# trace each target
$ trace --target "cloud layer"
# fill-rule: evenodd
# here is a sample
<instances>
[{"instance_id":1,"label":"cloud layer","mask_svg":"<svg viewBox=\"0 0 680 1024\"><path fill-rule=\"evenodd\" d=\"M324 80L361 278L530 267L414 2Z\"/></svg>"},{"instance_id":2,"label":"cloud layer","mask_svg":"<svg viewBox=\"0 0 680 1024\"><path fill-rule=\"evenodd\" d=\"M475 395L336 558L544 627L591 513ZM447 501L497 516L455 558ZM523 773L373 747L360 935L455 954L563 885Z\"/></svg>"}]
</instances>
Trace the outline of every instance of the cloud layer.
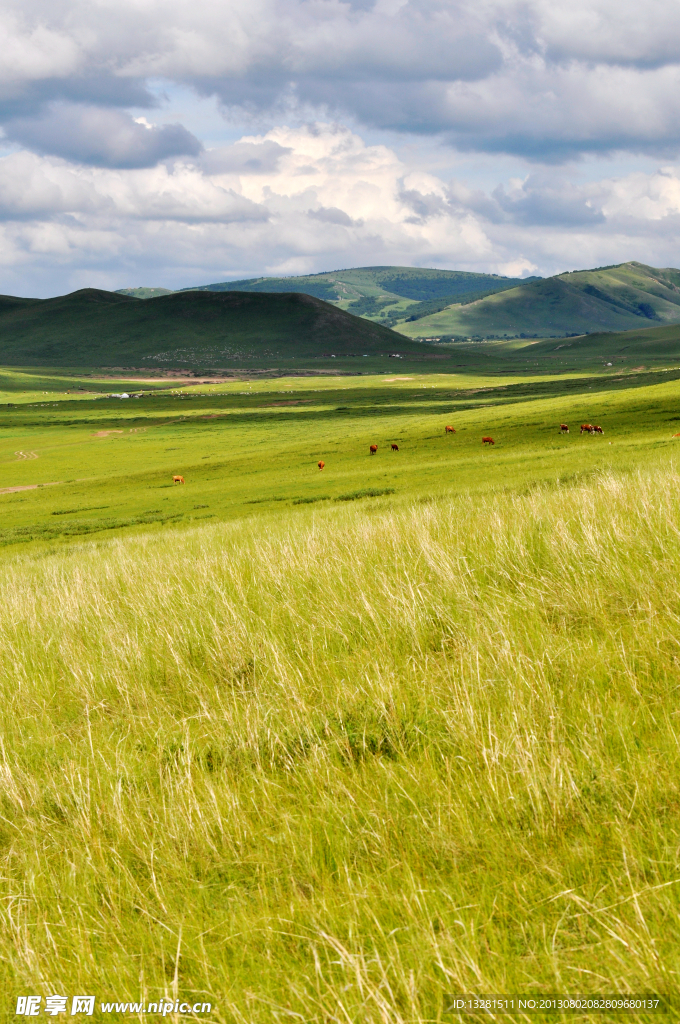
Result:
<instances>
[{"instance_id":1,"label":"cloud layer","mask_svg":"<svg viewBox=\"0 0 680 1024\"><path fill-rule=\"evenodd\" d=\"M317 124L299 128L277 128L262 136L250 136L231 146L150 168L129 170L74 165L59 159L21 152L0 160L0 274L5 292L25 291L11 286L29 269L40 293L46 280L59 282L54 292L94 283L106 288L146 282L173 287L256 274L295 274L349 266L392 264L482 269L509 275L556 272L567 268L612 263L633 258L656 265L676 262L676 240L680 219L680 169L668 167L653 174L632 174L577 187L546 172L528 175L489 193L408 168L388 146L366 145L358 135L336 124Z\"/></svg>"},{"instance_id":2,"label":"cloud layer","mask_svg":"<svg viewBox=\"0 0 680 1024\"><path fill-rule=\"evenodd\" d=\"M99 107L154 103L145 83L151 78L166 78L218 96L226 109L265 113L294 109L350 116L369 126L420 134L442 133L452 144L466 149L520 154L532 159L560 160L580 153L625 150L674 156L680 141L680 9L673 0L652 0L642 7L627 0L576 0L567 6L544 0L380 0L356 3L322 0L230 0L217 6L212 0L148 0L122 0L114 6L81 0L5 2L0 9L0 28L4 41L0 80L0 116L15 123L14 135L29 145L44 146L51 137L44 106L57 100ZM187 146L178 138L158 145L159 153ZM86 159L87 146L74 146L74 158Z\"/></svg>"},{"instance_id":3,"label":"cloud layer","mask_svg":"<svg viewBox=\"0 0 680 1024\"><path fill-rule=\"evenodd\" d=\"M104 167L133 168L154 166L162 160L181 155L197 155L202 149L201 143L180 124L156 126L121 111L84 105L59 103L52 105L37 117L11 119L5 123L4 130L7 138L39 153L59 156L72 161Z\"/></svg>"},{"instance_id":4,"label":"cloud layer","mask_svg":"<svg viewBox=\"0 0 680 1024\"><path fill-rule=\"evenodd\" d=\"M4 267L3 291L49 291L94 280L111 287L139 281L177 286L250 273L294 273L365 263L400 263L548 273L567 267L635 259L655 263L676 262L673 244L679 218L676 161L680 160L680 8L674 1L578 0L557 6L553 0L223 0L119 0L115 5L87 0L0 0L0 119L7 155L0 160L0 267ZM417 148L433 139L455 154L477 154L488 172L501 154L510 154L523 173L489 188L424 172ZM215 149L186 118L167 114L163 82L215 100L230 125L242 124L242 139L233 145ZM589 155L612 162L612 171L589 185L578 176L578 161ZM412 163L385 146L366 144L364 136L385 132L411 142ZM657 160L657 171L616 170L624 159Z\"/></svg>"}]
</instances>

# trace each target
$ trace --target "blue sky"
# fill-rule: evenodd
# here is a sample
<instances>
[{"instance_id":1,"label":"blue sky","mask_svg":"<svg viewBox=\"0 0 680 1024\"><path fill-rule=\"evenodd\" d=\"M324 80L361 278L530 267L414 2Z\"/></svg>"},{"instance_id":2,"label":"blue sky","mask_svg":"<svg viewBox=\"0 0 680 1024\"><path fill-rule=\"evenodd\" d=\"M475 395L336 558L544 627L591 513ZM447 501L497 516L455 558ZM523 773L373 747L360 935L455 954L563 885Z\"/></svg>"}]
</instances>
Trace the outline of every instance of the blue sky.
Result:
<instances>
[{"instance_id":1,"label":"blue sky","mask_svg":"<svg viewBox=\"0 0 680 1024\"><path fill-rule=\"evenodd\" d=\"M634 259L657 266L679 266L680 175L680 6L667 0L588 0L559 5L552 0L353 0L116 0L0 1L0 292L43 297L83 287L165 286L172 288L247 276L307 273L353 266L394 264L541 275Z\"/></svg>"}]
</instances>

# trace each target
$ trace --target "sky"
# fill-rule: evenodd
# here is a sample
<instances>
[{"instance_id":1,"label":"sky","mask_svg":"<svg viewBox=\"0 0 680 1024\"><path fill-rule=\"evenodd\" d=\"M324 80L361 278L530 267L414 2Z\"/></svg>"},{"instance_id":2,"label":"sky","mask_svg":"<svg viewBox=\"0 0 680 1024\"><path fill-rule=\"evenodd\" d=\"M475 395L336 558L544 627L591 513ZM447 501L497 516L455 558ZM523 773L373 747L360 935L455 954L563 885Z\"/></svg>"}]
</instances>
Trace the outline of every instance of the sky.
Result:
<instances>
[{"instance_id":1,"label":"sky","mask_svg":"<svg viewBox=\"0 0 680 1024\"><path fill-rule=\"evenodd\" d=\"M44 297L83 288L180 287L265 275L297 275L359 266L398 265L538 276L635 260L655 266L680 266L680 3L670 0L420 0L0 0L0 293Z\"/></svg>"}]
</instances>

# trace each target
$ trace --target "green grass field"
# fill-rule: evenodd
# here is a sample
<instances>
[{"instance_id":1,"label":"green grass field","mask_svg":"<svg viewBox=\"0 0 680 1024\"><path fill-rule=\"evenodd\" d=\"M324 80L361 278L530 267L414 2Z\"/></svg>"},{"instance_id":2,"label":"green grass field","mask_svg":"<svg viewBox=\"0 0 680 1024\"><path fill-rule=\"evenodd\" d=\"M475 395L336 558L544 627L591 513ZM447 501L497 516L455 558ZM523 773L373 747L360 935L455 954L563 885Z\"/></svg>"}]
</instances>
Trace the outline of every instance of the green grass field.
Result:
<instances>
[{"instance_id":1,"label":"green grass field","mask_svg":"<svg viewBox=\"0 0 680 1024\"><path fill-rule=\"evenodd\" d=\"M680 372L638 374L611 382L605 375L525 377L403 373L363 377L254 379L192 386L147 385L143 397L124 400L92 396L98 388L112 389L113 381L80 380L85 392L66 394L77 379L6 371L4 392L0 387L0 546L39 540L54 542L79 535L124 530L142 525L156 529L211 517L221 520L292 510L299 503L333 502L361 490L390 489L393 503L528 485L536 481L558 481L605 470L625 470L668 460L678 443L671 438L680 422ZM606 431L603 438L580 437L580 422L597 422ZM560 421L572 424L570 436L558 435ZM482 446L481 437L490 434L496 442L493 448ZM185 476L185 486L171 484L174 474ZM448 423L458 430L454 438L443 434ZM368 454L372 442L379 446L378 456Z\"/></svg>"},{"instance_id":2,"label":"green grass field","mask_svg":"<svg viewBox=\"0 0 680 1024\"><path fill-rule=\"evenodd\" d=\"M0 976L7 1020L20 994L96 994L98 1020L154 1019L140 1009L100 1011L100 1003L209 1002L209 1013L168 1012L169 1021L408 1024L477 1018L443 1014L445 993L680 994L680 753L678 745L678 624L680 620L680 370L561 373L511 368L474 354L460 372L429 373L406 360L362 376L267 377L256 373L215 384L104 378L99 371L8 369L0 372L0 659L2 810L0 818ZM679 1016L607 1012L489 1019L651 1022ZM599 423L604 436L579 435L580 422ZM124 390L144 395L124 400L100 396Z\"/></svg>"}]
</instances>

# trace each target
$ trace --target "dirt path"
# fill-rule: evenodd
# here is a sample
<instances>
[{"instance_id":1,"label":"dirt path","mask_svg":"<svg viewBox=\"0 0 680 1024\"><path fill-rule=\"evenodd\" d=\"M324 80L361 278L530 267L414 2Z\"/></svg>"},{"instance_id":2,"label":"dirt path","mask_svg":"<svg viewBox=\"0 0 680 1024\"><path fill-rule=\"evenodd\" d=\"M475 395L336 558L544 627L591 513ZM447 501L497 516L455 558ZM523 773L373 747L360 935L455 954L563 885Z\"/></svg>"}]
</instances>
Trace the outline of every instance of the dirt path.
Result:
<instances>
[{"instance_id":1,"label":"dirt path","mask_svg":"<svg viewBox=\"0 0 680 1024\"><path fill-rule=\"evenodd\" d=\"M240 381L240 377L227 376L223 377L205 377L199 378L180 375L175 376L171 374L160 377L140 377L126 376L121 374L116 376L103 376L96 378L99 380L110 380L123 381L136 384L166 384L171 387L175 387L179 385L193 385L230 383Z\"/></svg>"},{"instance_id":2,"label":"dirt path","mask_svg":"<svg viewBox=\"0 0 680 1024\"><path fill-rule=\"evenodd\" d=\"M23 491L32 489L36 489L39 487L45 487L54 486L63 483L62 481L58 481L54 482L50 482L42 484L25 485L2 488L0 488L0 494L10 493Z\"/></svg>"}]
</instances>

